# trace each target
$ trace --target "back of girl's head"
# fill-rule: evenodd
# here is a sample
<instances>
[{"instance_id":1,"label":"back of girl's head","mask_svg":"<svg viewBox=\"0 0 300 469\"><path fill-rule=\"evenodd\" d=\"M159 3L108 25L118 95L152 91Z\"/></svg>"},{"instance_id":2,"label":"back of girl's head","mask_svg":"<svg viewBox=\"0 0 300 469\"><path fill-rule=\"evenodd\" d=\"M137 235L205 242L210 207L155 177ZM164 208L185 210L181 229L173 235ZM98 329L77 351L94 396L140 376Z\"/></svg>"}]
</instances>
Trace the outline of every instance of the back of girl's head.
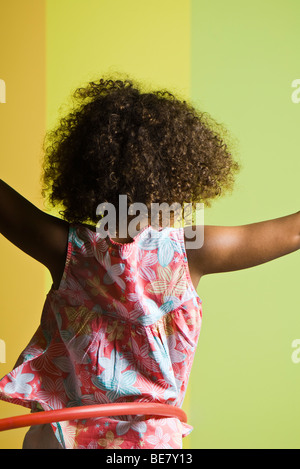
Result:
<instances>
[{"instance_id":1,"label":"back of girl's head","mask_svg":"<svg viewBox=\"0 0 300 469\"><path fill-rule=\"evenodd\" d=\"M214 121L207 113L201 112L186 101L178 99L171 92L164 90L143 92L139 84L130 79L101 79L88 83L86 87L79 88L73 93L74 107L59 122L56 128L46 134L44 146L45 153L42 194L47 197L51 205L59 207L62 217L70 222L88 222L94 224L100 219L96 214L97 205L104 202L110 202L119 210L119 194L127 195L128 206L136 202L144 203L150 212L151 203L181 204L202 202L207 206L211 205L211 200L232 189L235 174L239 169L239 165L233 158L228 144L229 140L225 142L226 129Z\"/></svg>"}]
</instances>

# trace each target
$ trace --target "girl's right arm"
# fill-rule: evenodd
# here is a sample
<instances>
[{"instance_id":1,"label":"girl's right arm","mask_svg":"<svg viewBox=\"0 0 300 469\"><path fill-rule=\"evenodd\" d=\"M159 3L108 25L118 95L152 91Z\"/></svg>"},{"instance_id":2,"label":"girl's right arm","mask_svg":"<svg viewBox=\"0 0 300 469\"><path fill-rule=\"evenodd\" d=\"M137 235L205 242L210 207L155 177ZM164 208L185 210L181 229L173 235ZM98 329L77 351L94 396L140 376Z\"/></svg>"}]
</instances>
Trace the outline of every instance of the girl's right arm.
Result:
<instances>
[{"instance_id":1,"label":"girl's right arm","mask_svg":"<svg viewBox=\"0 0 300 469\"><path fill-rule=\"evenodd\" d=\"M52 275L53 280L59 279L64 267L67 247L69 224L65 221L53 216L47 214L35 206L4 182L0 179L0 233L17 247L47 267Z\"/></svg>"}]
</instances>

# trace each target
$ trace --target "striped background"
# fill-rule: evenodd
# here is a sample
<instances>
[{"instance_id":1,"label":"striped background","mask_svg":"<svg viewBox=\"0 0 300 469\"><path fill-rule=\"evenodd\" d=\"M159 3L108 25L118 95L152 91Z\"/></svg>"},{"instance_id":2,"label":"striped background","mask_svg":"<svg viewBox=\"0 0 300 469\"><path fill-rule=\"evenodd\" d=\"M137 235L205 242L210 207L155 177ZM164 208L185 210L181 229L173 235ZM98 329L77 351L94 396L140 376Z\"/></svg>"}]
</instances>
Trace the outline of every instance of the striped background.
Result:
<instances>
[{"instance_id":1,"label":"striped background","mask_svg":"<svg viewBox=\"0 0 300 469\"><path fill-rule=\"evenodd\" d=\"M282 216L299 210L299 137L300 105L292 102L292 81L300 78L299 56L300 6L298 0L242 2L238 0L154 0L150 2L136 0L30 0L1 0L0 77L6 84L6 104L0 104L0 177L39 207L43 208L39 184L42 155L41 146L45 130L56 122L62 105L67 103L72 90L90 80L115 71L127 74L156 88L167 88L207 111L224 124L238 141L238 158L243 168L237 180L235 192L217 202L205 212L206 223L220 225L244 224ZM299 447L299 405L300 366L291 361L291 342L300 336L299 252L253 269L207 277L201 280L198 290L204 306L203 327L184 407L195 430L184 442L184 448L230 448ZM0 238L0 338L6 342L6 363L0 363L0 376L11 370L19 353L25 346L37 327L50 280L45 268ZM0 448L20 448L25 429L0 433ZM20 407L0 402L0 417L28 412Z\"/></svg>"}]
</instances>

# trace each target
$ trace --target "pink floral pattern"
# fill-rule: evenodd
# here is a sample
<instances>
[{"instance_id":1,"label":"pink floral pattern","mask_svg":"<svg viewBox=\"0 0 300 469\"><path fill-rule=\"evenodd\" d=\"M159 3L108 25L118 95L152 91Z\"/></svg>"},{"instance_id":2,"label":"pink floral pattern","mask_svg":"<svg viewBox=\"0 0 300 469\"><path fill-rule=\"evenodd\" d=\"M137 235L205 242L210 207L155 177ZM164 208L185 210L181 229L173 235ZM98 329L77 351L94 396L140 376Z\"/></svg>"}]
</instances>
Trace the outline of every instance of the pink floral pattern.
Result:
<instances>
[{"instance_id":1,"label":"pink floral pattern","mask_svg":"<svg viewBox=\"0 0 300 469\"><path fill-rule=\"evenodd\" d=\"M40 408L47 410L76 406L120 402L157 402L181 407L183 401L200 332L202 317L202 302L192 284L188 267L184 241L184 229L167 227L158 231L149 225L139 232L132 243L122 244L101 238L100 234L83 225L75 224L69 227L68 249L64 271L59 288L48 292L44 306L40 325L30 342L20 356L15 369L0 380L0 398L36 410ZM176 418L163 418L152 416L120 416L54 423L52 427L59 442L65 449L82 448L105 449L131 448L176 449L182 447L182 438L192 431L192 427Z\"/></svg>"}]
</instances>

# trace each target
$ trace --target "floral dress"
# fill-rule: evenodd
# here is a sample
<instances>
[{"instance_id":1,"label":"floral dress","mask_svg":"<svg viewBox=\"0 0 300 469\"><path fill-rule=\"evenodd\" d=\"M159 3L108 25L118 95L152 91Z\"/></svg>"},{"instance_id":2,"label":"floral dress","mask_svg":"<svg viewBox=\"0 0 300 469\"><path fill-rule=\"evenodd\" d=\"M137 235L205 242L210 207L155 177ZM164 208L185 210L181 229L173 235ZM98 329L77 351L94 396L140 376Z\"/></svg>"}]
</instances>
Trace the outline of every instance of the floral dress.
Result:
<instances>
[{"instance_id":1,"label":"floral dress","mask_svg":"<svg viewBox=\"0 0 300 469\"><path fill-rule=\"evenodd\" d=\"M115 242L108 237L104 239L100 234L81 224L69 224L67 256L63 275L58 289L51 288L47 295L39 327L28 345L20 356L14 370L0 380L0 399L33 409L53 410L66 407L123 402L143 402L162 403L181 407L184 397L201 326L202 314L202 302L191 282L184 242L184 228L161 228L157 230L148 225L137 234L131 243L123 244ZM174 417L138 416L103 417L84 420L75 420L51 424L58 442L66 449L92 448L97 449L173 449L182 448L182 438L190 433L194 428Z\"/></svg>"}]
</instances>

